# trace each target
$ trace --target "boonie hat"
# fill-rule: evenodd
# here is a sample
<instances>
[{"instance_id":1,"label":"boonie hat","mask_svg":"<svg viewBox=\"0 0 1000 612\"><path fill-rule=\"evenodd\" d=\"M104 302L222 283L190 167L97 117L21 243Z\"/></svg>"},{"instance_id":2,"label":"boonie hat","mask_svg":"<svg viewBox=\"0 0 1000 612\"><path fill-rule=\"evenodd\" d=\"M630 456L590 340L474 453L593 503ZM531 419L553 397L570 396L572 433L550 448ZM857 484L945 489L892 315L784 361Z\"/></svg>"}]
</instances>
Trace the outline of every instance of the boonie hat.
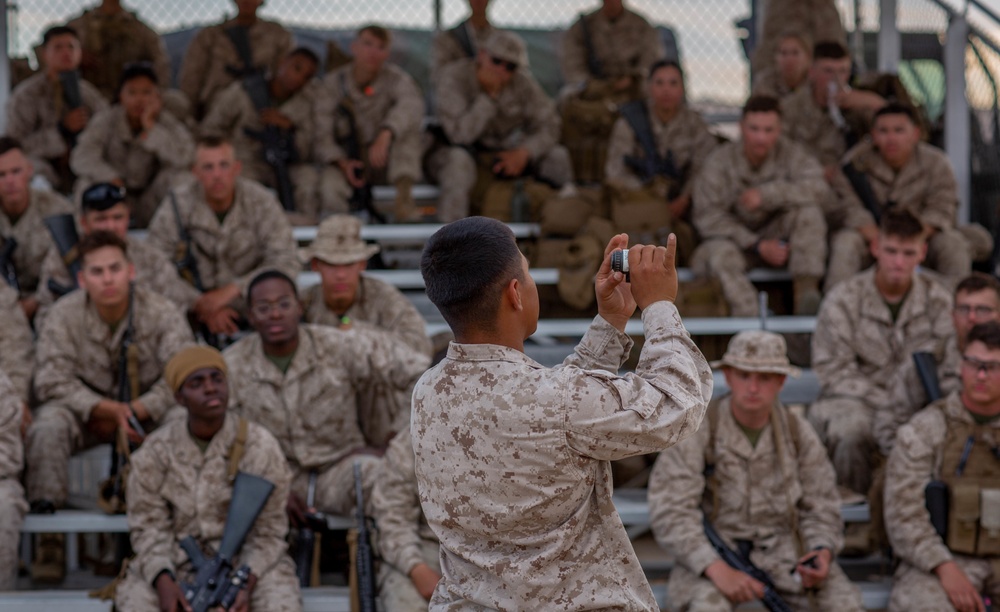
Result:
<instances>
[{"instance_id":1,"label":"boonie hat","mask_svg":"<svg viewBox=\"0 0 1000 612\"><path fill-rule=\"evenodd\" d=\"M797 378L802 372L798 367L792 366L788 359L786 343L783 337L772 332L762 331L745 331L739 333L732 338L722 359L710 363L711 367L716 368L727 366L746 371L790 375Z\"/></svg>"},{"instance_id":2,"label":"boonie hat","mask_svg":"<svg viewBox=\"0 0 1000 612\"><path fill-rule=\"evenodd\" d=\"M520 67L526 65L526 50L523 41L514 34L500 30L494 30L483 43L483 49L489 56L512 63Z\"/></svg>"},{"instance_id":3,"label":"boonie hat","mask_svg":"<svg viewBox=\"0 0 1000 612\"><path fill-rule=\"evenodd\" d=\"M325 263L335 265L344 265L367 260L380 251L380 246L367 243L360 238L362 224L358 218L350 215L332 215L323 221L318 227L315 240L307 247L300 250L300 257L306 264L315 258Z\"/></svg>"}]
</instances>

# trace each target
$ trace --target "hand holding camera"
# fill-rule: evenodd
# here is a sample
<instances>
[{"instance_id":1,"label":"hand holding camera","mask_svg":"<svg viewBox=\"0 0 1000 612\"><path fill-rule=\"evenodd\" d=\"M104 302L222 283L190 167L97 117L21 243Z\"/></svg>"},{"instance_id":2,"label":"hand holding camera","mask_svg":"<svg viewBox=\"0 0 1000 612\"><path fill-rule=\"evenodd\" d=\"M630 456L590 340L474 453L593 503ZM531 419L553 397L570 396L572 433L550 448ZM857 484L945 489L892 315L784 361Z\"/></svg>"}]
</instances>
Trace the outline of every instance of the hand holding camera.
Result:
<instances>
[{"instance_id":1,"label":"hand holding camera","mask_svg":"<svg viewBox=\"0 0 1000 612\"><path fill-rule=\"evenodd\" d=\"M664 300L672 302L676 299L678 288L678 281L675 267L676 241L674 234L670 234L666 247L643 245L635 245L632 249L616 250L610 254L610 266L614 272L623 274L630 286L633 297L640 308L645 308L654 302Z\"/></svg>"}]
</instances>

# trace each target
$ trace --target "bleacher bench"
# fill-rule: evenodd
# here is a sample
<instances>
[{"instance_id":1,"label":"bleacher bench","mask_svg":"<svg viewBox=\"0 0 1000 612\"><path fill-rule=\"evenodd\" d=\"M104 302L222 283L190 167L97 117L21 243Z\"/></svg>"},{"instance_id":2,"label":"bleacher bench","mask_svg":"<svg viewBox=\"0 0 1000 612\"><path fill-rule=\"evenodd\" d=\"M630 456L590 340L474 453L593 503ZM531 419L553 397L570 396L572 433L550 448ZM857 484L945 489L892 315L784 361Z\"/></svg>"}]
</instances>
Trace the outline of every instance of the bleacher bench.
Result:
<instances>
[{"instance_id":1,"label":"bleacher bench","mask_svg":"<svg viewBox=\"0 0 1000 612\"><path fill-rule=\"evenodd\" d=\"M0 612L109 612L110 602L89 598L87 591L61 590L47 590L43 591L27 591L0 593ZM302 590L304 612L350 612L350 600L348 587L315 587Z\"/></svg>"}]
</instances>

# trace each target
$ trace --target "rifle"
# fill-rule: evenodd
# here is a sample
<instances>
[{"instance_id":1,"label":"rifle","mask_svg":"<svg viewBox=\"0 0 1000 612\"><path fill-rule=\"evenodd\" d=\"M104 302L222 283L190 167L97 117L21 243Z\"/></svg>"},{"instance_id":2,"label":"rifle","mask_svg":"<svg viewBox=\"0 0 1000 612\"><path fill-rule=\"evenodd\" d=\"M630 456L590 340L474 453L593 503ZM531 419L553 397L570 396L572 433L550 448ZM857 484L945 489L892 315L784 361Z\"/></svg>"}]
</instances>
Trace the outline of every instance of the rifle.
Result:
<instances>
[{"instance_id":1,"label":"rifle","mask_svg":"<svg viewBox=\"0 0 1000 612\"><path fill-rule=\"evenodd\" d=\"M72 214L55 215L45 218L44 223L49 230L59 253L67 267L70 277L71 285L67 287L61 285L52 279L48 280L48 288L56 298L60 297L78 288L77 279L81 266L77 249L79 238L76 228L75 221Z\"/></svg>"},{"instance_id":2,"label":"rifle","mask_svg":"<svg viewBox=\"0 0 1000 612\"><path fill-rule=\"evenodd\" d=\"M346 72L341 72L340 77L340 83L343 96L335 112L342 115L347 125L348 130L345 140L345 149L348 159L364 161L363 146L354 111L353 104L349 97L346 79ZM374 206L374 200L370 183L366 180L362 187L354 189L349 200L349 208L352 213L366 211L372 220L385 224L387 220Z\"/></svg>"},{"instance_id":3,"label":"rifle","mask_svg":"<svg viewBox=\"0 0 1000 612\"><path fill-rule=\"evenodd\" d=\"M299 529L295 559L296 565L296 571L301 588L311 586L313 577L318 571L316 555L317 546L321 538L321 530L326 526L326 515L321 512L307 512L305 516L305 524ZM309 480L306 503L308 508L314 507L317 473L311 470Z\"/></svg>"},{"instance_id":4,"label":"rifle","mask_svg":"<svg viewBox=\"0 0 1000 612\"><path fill-rule=\"evenodd\" d=\"M14 237L2 238L2 247L0 247L0 272L9 286L20 293L20 287L13 259L13 254L16 249L18 243Z\"/></svg>"},{"instance_id":5,"label":"rifle","mask_svg":"<svg viewBox=\"0 0 1000 612\"><path fill-rule=\"evenodd\" d=\"M867 175L857 169L852 162L847 162L842 167L842 171L850 183L853 190L869 212L873 215L876 224L880 223L882 208L878 201ZM886 208L891 207L894 203L888 202Z\"/></svg>"},{"instance_id":6,"label":"rifle","mask_svg":"<svg viewBox=\"0 0 1000 612\"><path fill-rule=\"evenodd\" d=\"M224 30L226 34L233 46L237 55L242 63L242 66L227 65L225 69L227 73L235 79L243 79L255 73L262 74L264 70L254 65L252 57L252 51L250 45L248 27L239 25L234 25Z\"/></svg>"},{"instance_id":7,"label":"rifle","mask_svg":"<svg viewBox=\"0 0 1000 612\"><path fill-rule=\"evenodd\" d=\"M286 130L274 125L266 125L262 131L244 127L244 134L262 144L264 161L271 167L275 174L275 180L280 202L286 211L294 211L295 207L293 186L288 166L299 161L299 155L295 145L295 130ZM254 70L243 78L243 87L258 112L271 106L271 100L267 82L262 72Z\"/></svg>"},{"instance_id":8,"label":"rifle","mask_svg":"<svg viewBox=\"0 0 1000 612\"><path fill-rule=\"evenodd\" d=\"M727 565L754 578L764 585L764 596L761 600L765 607L771 612L791 612L791 608L777 592L773 582L768 574L753 564L748 557L734 551L724 542L706 515L703 519L704 532L709 542Z\"/></svg>"},{"instance_id":9,"label":"rifle","mask_svg":"<svg viewBox=\"0 0 1000 612\"><path fill-rule=\"evenodd\" d=\"M668 150L665 156L660 155L654 138L646 104L640 100L636 100L620 106L620 113L632 129L643 151L643 157L625 155L624 160L627 167L638 175L644 183L648 183L658 176L664 177L670 180L672 184L679 188L682 183L684 172L677 168L672 151Z\"/></svg>"},{"instance_id":10,"label":"rifle","mask_svg":"<svg viewBox=\"0 0 1000 612\"><path fill-rule=\"evenodd\" d=\"M589 24L588 24L586 15L581 13L580 18L582 38L586 54L586 58L588 69L592 77L599 79L605 78L602 61L598 58L594 47Z\"/></svg>"},{"instance_id":11,"label":"rifle","mask_svg":"<svg viewBox=\"0 0 1000 612\"><path fill-rule=\"evenodd\" d=\"M201 278L196 259L193 254L193 239L182 220L175 194L171 189L169 196L178 230L179 241L175 249L173 262L180 276L200 292L206 291Z\"/></svg>"},{"instance_id":12,"label":"rifle","mask_svg":"<svg viewBox=\"0 0 1000 612\"><path fill-rule=\"evenodd\" d=\"M244 564L234 570L233 559L240 550L253 525L275 487L273 483L255 475L239 472L236 476L222 540L216 555L206 559L195 539L190 535L179 543L190 560L195 573L193 581L181 584L185 597L195 612L205 612L217 606L225 610L230 610L241 590L247 585L252 569Z\"/></svg>"},{"instance_id":13,"label":"rifle","mask_svg":"<svg viewBox=\"0 0 1000 612\"><path fill-rule=\"evenodd\" d=\"M83 106L82 96L80 86L80 73L76 70L60 71L58 77L62 89L63 99L68 109L72 111ZM63 126L61 120L59 125L59 130L62 135L71 148L75 146L78 134L71 132Z\"/></svg>"},{"instance_id":14,"label":"rifle","mask_svg":"<svg viewBox=\"0 0 1000 612\"><path fill-rule=\"evenodd\" d=\"M918 377L928 398L928 403L936 401L942 397L942 392L938 381L936 360L932 353L920 351L922 352L913 352L912 357Z\"/></svg>"},{"instance_id":15,"label":"rifle","mask_svg":"<svg viewBox=\"0 0 1000 612\"><path fill-rule=\"evenodd\" d=\"M476 50L468 31L468 22L462 22L448 32L455 40L468 58L472 58L476 56Z\"/></svg>"},{"instance_id":16,"label":"rifle","mask_svg":"<svg viewBox=\"0 0 1000 612\"><path fill-rule=\"evenodd\" d=\"M359 603L361 612L376 612L374 560L370 536L369 519L365 516L364 505L364 500L360 462L355 461L353 465L356 501L357 543L356 567Z\"/></svg>"}]
</instances>

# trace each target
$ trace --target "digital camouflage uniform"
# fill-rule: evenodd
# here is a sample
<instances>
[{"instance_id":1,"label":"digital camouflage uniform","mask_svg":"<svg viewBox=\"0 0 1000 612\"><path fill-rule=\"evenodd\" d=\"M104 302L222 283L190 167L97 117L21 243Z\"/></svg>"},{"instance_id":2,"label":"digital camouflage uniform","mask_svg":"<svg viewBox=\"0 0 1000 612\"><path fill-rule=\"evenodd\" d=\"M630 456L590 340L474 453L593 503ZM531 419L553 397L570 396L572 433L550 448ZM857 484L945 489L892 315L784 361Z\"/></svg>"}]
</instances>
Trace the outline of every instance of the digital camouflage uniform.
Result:
<instances>
[{"instance_id":1,"label":"digital camouflage uniform","mask_svg":"<svg viewBox=\"0 0 1000 612\"><path fill-rule=\"evenodd\" d=\"M194 256L205 291L219 288L231 283L236 283L242 296L253 277L267 269L276 269L295 279L300 269L290 223L274 195L256 182L241 178L236 183L233 203L221 222L205 201L204 191L200 182L193 181L174 190L181 219L191 236ZM160 206L150 223L148 243L170 258L174 257L180 238L175 214L168 197Z\"/></svg>"},{"instance_id":2,"label":"digital camouflage uniform","mask_svg":"<svg viewBox=\"0 0 1000 612\"><path fill-rule=\"evenodd\" d=\"M63 171L73 144L64 137L59 128L63 116L68 110L62 94L62 86L58 81L52 82L45 73L38 73L19 84L12 92L7 108L7 135L17 139L23 144L23 152L31 160L36 174L43 176L54 187L69 190L72 185L61 185ZM89 109L92 115L107 108L108 104L100 93L92 84L80 79L80 90L83 106Z\"/></svg>"},{"instance_id":3,"label":"digital camouflage uniform","mask_svg":"<svg viewBox=\"0 0 1000 612\"><path fill-rule=\"evenodd\" d=\"M406 427L391 441L379 466L372 494L372 503L378 530L378 549L383 562L379 576L380 599L386 612L426 612L429 604L419 593L408 576L418 564L425 563L440 573L440 548L437 537L428 525L421 508L415 470L410 428Z\"/></svg>"},{"instance_id":4,"label":"digital camouflage uniform","mask_svg":"<svg viewBox=\"0 0 1000 612\"><path fill-rule=\"evenodd\" d=\"M992 239L980 225L957 226L958 196L957 183L949 161L942 151L926 143L919 142L910 160L899 172L893 171L871 142L863 142L846 153L845 162L853 163L856 169L867 176L881 211L892 205L910 211L924 224L937 230L928 243L927 265L954 282L969 275L972 261L992 251ZM834 189L842 200L840 207L844 214L857 219L856 224L845 224L850 229L834 234L831 243L831 258L827 284L828 288L862 269L870 262L868 246L860 234L851 228L864 223L875 224L871 214L844 177L840 175L834 180Z\"/></svg>"},{"instance_id":5,"label":"digital camouflage uniform","mask_svg":"<svg viewBox=\"0 0 1000 612\"><path fill-rule=\"evenodd\" d=\"M486 344L451 344L446 358L418 381L413 395L412 432L421 503L429 524L441 541L443 577L431 600L432 609L657 609L657 605L612 501L611 460L659 451L695 433L712 392L712 377L707 363L686 332L673 303L657 302L642 311L646 341L635 372L619 376L633 341L598 316L574 352L559 368L544 368L516 349Z\"/></svg>"},{"instance_id":6,"label":"digital camouflage uniform","mask_svg":"<svg viewBox=\"0 0 1000 612\"><path fill-rule=\"evenodd\" d=\"M952 480L951 493L968 478L951 477L958 463L958 457L968 435L975 435L975 441L965 475L990 474L980 478L980 486L1000 490L1000 479L990 447L997 444L1000 420L976 426L972 414L963 406L959 393L954 393L918 413L911 421L900 428L887 468L885 495L885 514L887 530L895 554L901 562L894 576L888 610L895 612L939 612L954 609L932 569L947 561L956 562L975 588L995 601L1000 597L1000 577L996 570L1000 556L996 537L990 538L981 523L983 513L995 513L995 509L979 502L979 491L975 490L974 508L967 507L960 511L973 519L973 525L962 525L965 521L955 517L956 507L950 507L949 533L963 526L966 533L981 533L979 546L988 539L993 547L993 554L972 555L952 551L933 528L925 503L924 489L931 480L946 478Z\"/></svg>"},{"instance_id":7,"label":"digital camouflage uniform","mask_svg":"<svg viewBox=\"0 0 1000 612\"><path fill-rule=\"evenodd\" d=\"M0 236L14 238L18 244L13 253L13 260L22 297L30 297L39 287L42 262L48 250L54 246L51 234L44 224L44 218L51 216L76 212L72 204L62 196L52 191L30 189L30 200L27 209L14 221L0 208Z\"/></svg>"},{"instance_id":8,"label":"digital camouflage uniform","mask_svg":"<svg viewBox=\"0 0 1000 612\"><path fill-rule=\"evenodd\" d=\"M424 97L414 79L401 68L391 63L385 63L373 81L363 88L358 87L352 76L353 63L349 63L326 75L322 84L324 88L317 110L318 152L319 161L324 164L333 164L339 160L353 158L368 163L367 150L384 127L393 133L385 174L366 167L366 179L371 182L382 183L386 181L393 183L405 179L415 182L421 175L421 128L425 113ZM330 167L321 177L320 206L323 215L348 213L348 202L353 190L339 168ZM353 110L357 142L351 143L349 122L341 104ZM361 157L349 155L351 146L360 146Z\"/></svg>"},{"instance_id":9,"label":"digital camouflage uniform","mask_svg":"<svg viewBox=\"0 0 1000 612\"><path fill-rule=\"evenodd\" d=\"M77 32L83 52L83 58L80 69L82 76L99 90L108 101L113 100L119 87L122 71L127 64L138 62L150 62L161 87L167 87L172 81L170 60L163 42L159 35L140 20L135 12L124 10L111 14L103 13L99 7L85 11L67 24Z\"/></svg>"},{"instance_id":10,"label":"digital camouflage uniform","mask_svg":"<svg viewBox=\"0 0 1000 612\"><path fill-rule=\"evenodd\" d=\"M167 298L176 305L181 312L185 312L193 307L200 295L197 291L180 277L175 266L170 259L151 245L145 242L126 237L127 254L136 271L135 285L148 290ZM40 330L48 315L50 308L57 298L49 287L50 281L63 288L73 289L75 282L57 248L53 245L46 254L42 263L39 287L36 295L40 306L35 318L35 327Z\"/></svg>"},{"instance_id":11,"label":"digital camouflage uniform","mask_svg":"<svg viewBox=\"0 0 1000 612\"><path fill-rule=\"evenodd\" d=\"M891 390L896 377L904 375L903 363L912 362L912 352L928 351L940 356L955 330L951 319L952 297L947 289L918 272L894 322L887 305L875 285L875 268L844 281L827 294L818 314L812 341L812 366L820 382L820 395L809 411L809 419L825 444L834 464L840 484L865 495L871 483L871 473L875 463L875 421L890 417L876 416L880 411L893 411Z\"/></svg>"},{"instance_id":12,"label":"digital camouflage uniform","mask_svg":"<svg viewBox=\"0 0 1000 612\"><path fill-rule=\"evenodd\" d=\"M764 14L763 34L759 43L753 51L752 68L754 73L774 64L777 49L784 34L788 32L798 32L814 42L834 41L846 44L847 38L835 0L768 0Z\"/></svg>"},{"instance_id":13,"label":"digital camouflage uniform","mask_svg":"<svg viewBox=\"0 0 1000 612\"><path fill-rule=\"evenodd\" d=\"M439 152L437 158L431 160L441 189L438 210L439 221L448 222L467 217L470 212L470 194L484 189L484 184L495 181L489 167L496 152L517 148L528 149L530 161L525 174L536 174L554 184L561 186L574 180L568 150L557 144L560 121L553 102L530 74L522 70L517 71L495 100L482 91L476 76L476 59L457 60L441 70L436 94L438 118L451 146Z\"/></svg>"},{"instance_id":14,"label":"digital camouflage uniform","mask_svg":"<svg viewBox=\"0 0 1000 612\"><path fill-rule=\"evenodd\" d=\"M178 76L178 87L189 100L193 117L199 121L208 111L216 95L232 83L239 80L226 68L243 69L243 62L225 30L236 25L235 18L221 24L205 27L196 34L186 50ZM249 45L255 67L263 69L265 73L275 74L281 62L292 49L293 39L292 33L278 23L260 19L248 28Z\"/></svg>"},{"instance_id":15,"label":"digital camouflage uniform","mask_svg":"<svg viewBox=\"0 0 1000 612\"><path fill-rule=\"evenodd\" d=\"M276 436L292 471L292 491L305 500L310 470L318 471L315 506L321 511L347 515L354 506L353 467L354 460L363 461L366 499L370 490L378 460L370 455L354 454L369 445L363 433L361 422L368 407L359 405L356 396L366 388L377 387L394 390L409 388L429 363L429 359L412 351L401 343L385 342L387 335L376 336L357 331L302 324L299 328L299 345L288 369L284 374L265 356L260 335L253 334L232 345L224 353L229 368L231 403L233 412L262 425ZM404 428L406 415L399 415L404 421L394 431Z\"/></svg>"},{"instance_id":16,"label":"digital camouflage uniform","mask_svg":"<svg viewBox=\"0 0 1000 612\"><path fill-rule=\"evenodd\" d=\"M800 144L825 167L834 165L838 166L847 150L847 141L844 134L831 118L828 107L817 106L813 97L812 86L808 80L801 86L781 102L782 117L782 132L783 136ZM859 124L864 123L860 117L845 111L845 121Z\"/></svg>"},{"instance_id":17,"label":"digital camouflage uniform","mask_svg":"<svg viewBox=\"0 0 1000 612\"><path fill-rule=\"evenodd\" d=\"M825 187L821 166L799 145L781 138L759 168L752 168L744 155L742 141L721 145L708 158L694 184L692 199L692 220L703 241L693 255L692 266L699 275L717 277L733 316L754 316L758 315L757 294L746 273L749 264L760 265L765 263L751 252L761 239L786 240L789 247L788 270L795 277L822 278L826 259L826 224L818 202ZM739 196L748 188L760 189L763 202L760 209L751 213L738 204Z\"/></svg>"},{"instance_id":18,"label":"digital camouflage uniform","mask_svg":"<svg viewBox=\"0 0 1000 612\"><path fill-rule=\"evenodd\" d=\"M22 402L28 402L34 365L34 339L30 325L19 304L17 293L4 283L0 283L0 369L6 376Z\"/></svg>"},{"instance_id":19,"label":"digital camouflage uniform","mask_svg":"<svg viewBox=\"0 0 1000 612\"><path fill-rule=\"evenodd\" d=\"M34 389L41 406L36 409L26 440L27 466L26 484L29 500L50 500L58 506L66 500L68 489L67 464L72 453L99 442L87 429L91 411L100 400L119 398L119 359L127 320L122 321L114 328L101 320L85 291L78 290L54 304L40 333L37 350ZM138 385L140 396L132 398L143 403L154 423L160 422L175 403L171 392L162 378L163 369L173 354L193 341L193 335L186 321L175 305L159 295L137 287L134 291L133 343L138 349Z\"/></svg>"},{"instance_id":20,"label":"digital camouflage uniform","mask_svg":"<svg viewBox=\"0 0 1000 612\"><path fill-rule=\"evenodd\" d=\"M779 594L794 610L810 610L808 598L799 581L789 574L803 554L816 547L828 548L835 559L843 544L840 499L835 486L835 474L823 446L807 422L778 403L773 407L770 419L754 446L732 415L729 396L714 401L709 410L718 411L713 456L716 499L714 505L705 473L706 449L712 441L708 417L695 435L660 454L651 473L649 487L650 523L658 543L677 557L677 564L671 572L668 588L674 610L729 611L734 607L704 574L705 569L720 558L709 542L702 527L703 515L709 517L718 533L732 548L734 540L748 540L754 544L749 559L772 577ZM830 573L815 594L819 610L862 610L859 592L835 562L830 564ZM793 526L797 522L803 550L799 550Z\"/></svg>"},{"instance_id":21,"label":"digital camouflage uniform","mask_svg":"<svg viewBox=\"0 0 1000 612\"><path fill-rule=\"evenodd\" d=\"M766 67L754 74L752 86L752 95L756 96L758 95L774 97L784 102L785 98L803 89L808 89L808 80L801 82L798 88L792 89L787 85L776 66L772 64Z\"/></svg>"},{"instance_id":22,"label":"digital camouflage uniform","mask_svg":"<svg viewBox=\"0 0 1000 612\"><path fill-rule=\"evenodd\" d=\"M488 24L481 30L477 30L472 24L470 20L466 19L451 29L443 30L435 34L432 40L430 61L431 83L436 86L441 70L455 61L475 57L478 53L481 41L485 40L493 33L494 29L492 25ZM463 30L468 37L471 44L471 50L466 50L460 42L456 31Z\"/></svg>"},{"instance_id":23,"label":"digital camouflage uniform","mask_svg":"<svg viewBox=\"0 0 1000 612\"><path fill-rule=\"evenodd\" d=\"M265 161L263 142L248 135L246 131L263 132L265 127L260 118L260 114L241 82L235 82L220 92L200 125L200 134L204 136L219 136L231 140L238 159L243 163L242 175L246 178L257 181L273 189L278 188L275 170ZM313 80L285 101L279 103L272 101L275 108L290 119L294 127L294 146L298 157L296 162L287 164L292 184L296 211L315 217L318 212L318 199L319 175L315 162L320 133L317 128L317 114L320 97L326 95L320 83Z\"/></svg>"},{"instance_id":24,"label":"digital camouflage uniform","mask_svg":"<svg viewBox=\"0 0 1000 612\"><path fill-rule=\"evenodd\" d=\"M143 138L130 127L124 108L120 105L115 105L96 114L81 134L70 158L71 168L78 178L75 192L80 194L95 183L112 182L118 179L122 180L126 189L126 200L131 210L131 219L136 227L145 228L162 200L181 175L189 170L194 159L195 147L194 140L187 128L170 114L162 110L152 129Z\"/></svg>"},{"instance_id":25,"label":"digital camouflage uniform","mask_svg":"<svg viewBox=\"0 0 1000 612\"><path fill-rule=\"evenodd\" d=\"M151 434L131 459L128 481L128 519L135 558L130 562L127 576L117 588L115 603L119 610L158 610L158 601L153 582L161 571L170 570L180 582L193 579L193 570L179 542L190 534L204 551L213 552L220 546L233 490L227 475L229 456L237 434L239 418L228 414L222 428L203 451L188 432L186 419L173 420L162 429ZM266 479L275 486L233 563L236 568L245 563L259 579L250 597L251 610L283 612L302 611L301 593L285 540L288 529L285 507L289 489L290 475L279 446L273 436L260 425L249 423L244 455L239 463L239 471ZM236 383L230 379L231 390Z\"/></svg>"},{"instance_id":26,"label":"digital camouflage uniform","mask_svg":"<svg viewBox=\"0 0 1000 612\"><path fill-rule=\"evenodd\" d=\"M565 86L560 96L560 108L562 120L562 142L572 153L574 172L581 181L601 181L609 132L617 116L616 105L641 97L642 88L652 64L665 56L665 50L657 32L642 16L627 9L613 21L606 18L601 9L580 16L562 38L560 65ZM587 45L582 20L586 20L592 51L600 64L601 74L592 73L588 61ZM632 86L624 91L614 91L613 85L619 78L632 76Z\"/></svg>"},{"instance_id":27,"label":"digital camouflage uniform","mask_svg":"<svg viewBox=\"0 0 1000 612\"><path fill-rule=\"evenodd\" d=\"M6 591L15 589L19 562L18 550L20 539L20 531L24 516L29 508L20 481L20 476L23 465L23 447L20 431L22 408L19 393L3 370L0 368L0 591Z\"/></svg>"},{"instance_id":28,"label":"digital camouflage uniform","mask_svg":"<svg viewBox=\"0 0 1000 612\"><path fill-rule=\"evenodd\" d=\"M341 316L348 316L352 322L364 322L390 333L418 353L430 355L432 348L431 343L426 333L425 321L416 308L397 288L382 280L362 274L357 291L355 301L347 311L339 315L331 310L324 301L322 284L318 284L305 291L302 296L305 309L304 319L310 323L334 326L339 326Z\"/></svg>"}]
</instances>

